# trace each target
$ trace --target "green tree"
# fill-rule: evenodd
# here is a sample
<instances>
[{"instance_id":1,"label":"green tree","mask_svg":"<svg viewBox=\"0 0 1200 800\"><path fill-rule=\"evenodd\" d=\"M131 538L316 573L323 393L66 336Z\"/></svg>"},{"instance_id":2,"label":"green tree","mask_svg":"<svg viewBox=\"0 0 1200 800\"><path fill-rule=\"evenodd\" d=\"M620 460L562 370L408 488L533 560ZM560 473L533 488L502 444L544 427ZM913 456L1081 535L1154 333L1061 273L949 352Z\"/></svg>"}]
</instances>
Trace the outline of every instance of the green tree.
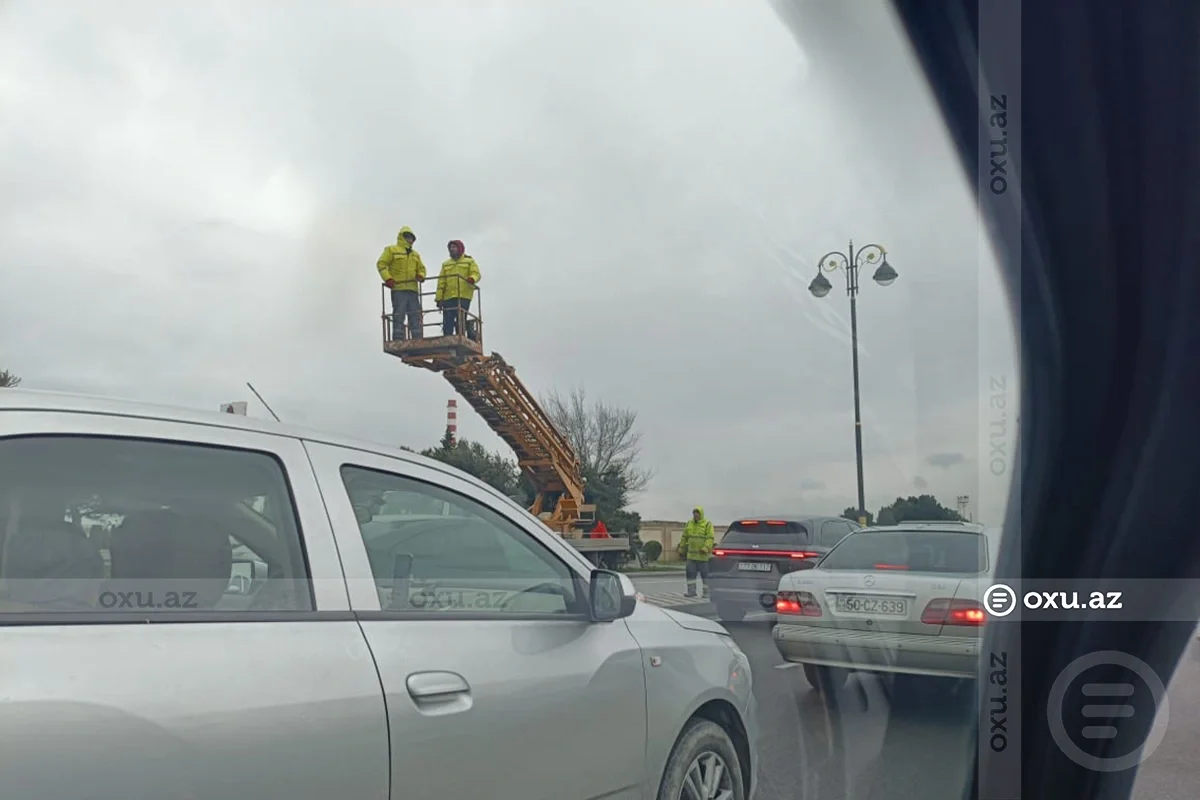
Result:
<instances>
[{"instance_id":1,"label":"green tree","mask_svg":"<svg viewBox=\"0 0 1200 800\"><path fill-rule=\"evenodd\" d=\"M630 499L626 475L623 471L615 467L611 467L601 475L585 475L585 502L596 505L596 518L604 522L609 531L615 533L637 533L640 529L640 513L626 510Z\"/></svg>"},{"instance_id":2,"label":"green tree","mask_svg":"<svg viewBox=\"0 0 1200 800\"><path fill-rule=\"evenodd\" d=\"M21 382L21 378L18 376L7 370L0 370L0 388L16 388Z\"/></svg>"},{"instance_id":3,"label":"green tree","mask_svg":"<svg viewBox=\"0 0 1200 800\"><path fill-rule=\"evenodd\" d=\"M487 450L481 443L464 440L453 441L448 429L438 446L421 451L420 454L440 461L463 471L483 481L507 496L526 505L532 504L533 492L514 460Z\"/></svg>"},{"instance_id":4,"label":"green tree","mask_svg":"<svg viewBox=\"0 0 1200 800\"><path fill-rule=\"evenodd\" d=\"M957 511L944 506L938 502L934 496L927 494L905 498L897 497L893 503L880 509L877 517L879 525L893 525L908 521L966 521Z\"/></svg>"},{"instance_id":5,"label":"green tree","mask_svg":"<svg viewBox=\"0 0 1200 800\"><path fill-rule=\"evenodd\" d=\"M858 521L858 513L856 508L852 507L848 507L841 512L841 517L856 522ZM871 512L865 512L868 527L875 524L874 520L875 518Z\"/></svg>"}]
</instances>

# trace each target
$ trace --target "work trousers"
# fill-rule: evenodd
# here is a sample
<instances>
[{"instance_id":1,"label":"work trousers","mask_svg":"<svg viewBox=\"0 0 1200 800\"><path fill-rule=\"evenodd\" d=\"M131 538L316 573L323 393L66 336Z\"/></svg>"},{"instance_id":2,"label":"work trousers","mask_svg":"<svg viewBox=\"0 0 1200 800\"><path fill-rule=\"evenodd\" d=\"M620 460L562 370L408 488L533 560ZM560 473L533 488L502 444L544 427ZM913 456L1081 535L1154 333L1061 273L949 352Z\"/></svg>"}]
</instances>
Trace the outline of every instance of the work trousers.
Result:
<instances>
[{"instance_id":1,"label":"work trousers","mask_svg":"<svg viewBox=\"0 0 1200 800\"><path fill-rule=\"evenodd\" d=\"M693 560L689 559L686 563L685 571L687 583L687 595L694 597L696 594L696 579L699 574L703 579L703 595L707 597L709 594L709 560Z\"/></svg>"},{"instance_id":2,"label":"work trousers","mask_svg":"<svg viewBox=\"0 0 1200 800\"><path fill-rule=\"evenodd\" d=\"M397 341L409 338L416 339L423 337L423 324L420 294L413 290L398 290L392 289L391 294L393 312L392 317L392 339ZM408 336L405 335L405 318L407 319Z\"/></svg>"},{"instance_id":3,"label":"work trousers","mask_svg":"<svg viewBox=\"0 0 1200 800\"><path fill-rule=\"evenodd\" d=\"M469 338L475 339L472 323L466 318L470 308L471 299L452 298L442 301L443 317L443 335L448 336L466 333ZM466 330L460 332L459 325L459 309L463 310L462 315Z\"/></svg>"}]
</instances>

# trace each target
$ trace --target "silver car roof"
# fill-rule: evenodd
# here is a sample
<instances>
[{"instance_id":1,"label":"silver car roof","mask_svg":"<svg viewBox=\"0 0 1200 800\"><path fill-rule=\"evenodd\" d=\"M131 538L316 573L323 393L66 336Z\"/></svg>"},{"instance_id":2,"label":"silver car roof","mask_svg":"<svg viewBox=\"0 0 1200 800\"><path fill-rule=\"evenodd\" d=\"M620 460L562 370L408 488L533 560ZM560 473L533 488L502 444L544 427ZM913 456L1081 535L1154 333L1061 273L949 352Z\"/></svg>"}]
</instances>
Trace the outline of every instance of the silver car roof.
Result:
<instances>
[{"instance_id":1,"label":"silver car roof","mask_svg":"<svg viewBox=\"0 0 1200 800\"><path fill-rule=\"evenodd\" d=\"M317 431L287 424L233 414L135 402L87 395L10 388L0 392L0 411L62 412L116 416L174 422L248 431L307 440L400 459L461 477L467 474L434 459L398 448L392 448L346 436ZM487 485L467 475L470 481L481 486Z\"/></svg>"},{"instance_id":2,"label":"silver car roof","mask_svg":"<svg viewBox=\"0 0 1200 800\"><path fill-rule=\"evenodd\" d=\"M0 394L0 411L70 412L99 414L180 422L251 431L304 439L392 455L393 451L378 445L334 434L322 433L292 425L238 415L80 394L10 388ZM413 455L397 449L401 458ZM412 460L427 461L422 456Z\"/></svg>"},{"instance_id":3,"label":"silver car roof","mask_svg":"<svg viewBox=\"0 0 1200 800\"><path fill-rule=\"evenodd\" d=\"M899 524L884 526L880 525L864 528L861 532L906 531L910 532L923 531L940 531L949 532L988 533L991 529L981 524L950 521L907 521Z\"/></svg>"}]
</instances>

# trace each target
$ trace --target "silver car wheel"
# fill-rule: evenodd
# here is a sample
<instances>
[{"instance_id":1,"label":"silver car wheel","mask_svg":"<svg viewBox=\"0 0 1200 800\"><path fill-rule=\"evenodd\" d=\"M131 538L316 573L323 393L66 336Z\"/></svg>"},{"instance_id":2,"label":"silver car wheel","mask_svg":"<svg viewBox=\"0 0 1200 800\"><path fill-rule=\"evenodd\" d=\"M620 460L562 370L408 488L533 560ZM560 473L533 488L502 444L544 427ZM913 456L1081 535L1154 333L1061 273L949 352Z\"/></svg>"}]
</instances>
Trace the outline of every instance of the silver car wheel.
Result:
<instances>
[{"instance_id":1,"label":"silver car wheel","mask_svg":"<svg viewBox=\"0 0 1200 800\"><path fill-rule=\"evenodd\" d=\"M686 772L678 800L734 800L733 781L727 764L720 754L712 751L704 751L694 759Z\"/></svg>"}]
</instances>

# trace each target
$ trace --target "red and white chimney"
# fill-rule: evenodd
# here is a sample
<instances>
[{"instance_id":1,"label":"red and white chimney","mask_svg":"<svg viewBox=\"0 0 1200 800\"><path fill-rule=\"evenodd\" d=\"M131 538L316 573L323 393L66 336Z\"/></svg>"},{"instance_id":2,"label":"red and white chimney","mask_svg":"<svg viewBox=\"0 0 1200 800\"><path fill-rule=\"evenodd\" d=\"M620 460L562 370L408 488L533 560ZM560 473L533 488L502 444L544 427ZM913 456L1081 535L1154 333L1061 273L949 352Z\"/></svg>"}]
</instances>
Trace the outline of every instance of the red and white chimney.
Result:
<instances>
[{"instance_id":1,"label":"red and white chimney","mask_svg":"<svg viewBox=\"0 0 1200 800\"><path fill-rule=\"evenodd\" d=\"M457 399L449 399L447 406L447 431L452 444L457 442Z\"/></svg>"}]
</instances>

